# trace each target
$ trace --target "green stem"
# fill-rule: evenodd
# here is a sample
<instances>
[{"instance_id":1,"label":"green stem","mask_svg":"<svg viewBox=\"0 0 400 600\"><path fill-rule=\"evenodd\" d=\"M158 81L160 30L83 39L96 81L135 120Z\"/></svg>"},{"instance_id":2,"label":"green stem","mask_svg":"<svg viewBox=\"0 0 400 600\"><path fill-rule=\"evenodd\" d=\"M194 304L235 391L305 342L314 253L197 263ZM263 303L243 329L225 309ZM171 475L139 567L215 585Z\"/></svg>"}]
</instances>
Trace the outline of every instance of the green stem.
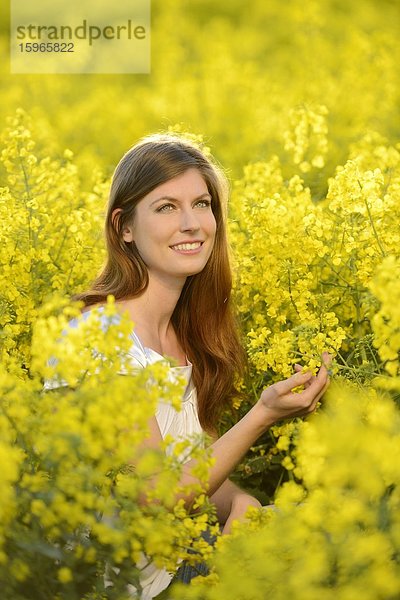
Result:
<instances>
[{"instance_id":1,"label":"green stem","mask_svg":"<svg viewBox=\"0 0 400 600\"><path fill-rule=\"evenodd\" d=\"M366 206L369 218L370 223L376 240L382 255L384 258L386 255L386 253L382 245L379 237L375 227L373 219L368 202L366 198L364 198L364 202ZM358 180L359 185L361 190L363 189L361 182Z\"/></svg>"}]
</instances>

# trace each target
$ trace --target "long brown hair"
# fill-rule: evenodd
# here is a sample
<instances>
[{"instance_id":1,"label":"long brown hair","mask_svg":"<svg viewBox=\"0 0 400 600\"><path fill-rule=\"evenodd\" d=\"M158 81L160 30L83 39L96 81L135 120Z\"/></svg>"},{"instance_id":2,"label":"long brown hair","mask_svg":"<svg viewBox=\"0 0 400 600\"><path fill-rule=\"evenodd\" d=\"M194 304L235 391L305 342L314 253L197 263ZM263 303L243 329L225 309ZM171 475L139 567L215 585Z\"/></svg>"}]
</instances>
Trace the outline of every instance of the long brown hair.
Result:
<instances>
[{"instance_id":1,"label":"long brown hair","mask_svg":"<svg viewBox=\"0 0 400 600\"><path fill-rule=\"evenodd\" d=\"M156 134L142 139L123 156L113 175L105 224L105 233L107 248L107 260L102 270L88 291L76 295L75 299L83 301L86 307L105 301L108 295L113 295L117 301L141 295L148 285L148 272L134 242L124 242L122 232L125 226L132 224L135 216L135 208L142 198L158 186L192 168L196 168L204 179L212 199L211 206L217 225L214 246L208 262L201 272L188 277L172 316L172 323L180 343L193 365L192 377L197 391L199 419L203 429L210 432L214 431L223 408L230 405L233 397L238 394L235 388L235 379L242 375L245 363L245 354L240 342L237 324L233 314L231 299L232 280L226 231L226 213L228 186L226 178L216 162L197 145L183 136L175 134ZM117 215L113 214L116 209L120 209Z\"/></svg>"}]
</instances>

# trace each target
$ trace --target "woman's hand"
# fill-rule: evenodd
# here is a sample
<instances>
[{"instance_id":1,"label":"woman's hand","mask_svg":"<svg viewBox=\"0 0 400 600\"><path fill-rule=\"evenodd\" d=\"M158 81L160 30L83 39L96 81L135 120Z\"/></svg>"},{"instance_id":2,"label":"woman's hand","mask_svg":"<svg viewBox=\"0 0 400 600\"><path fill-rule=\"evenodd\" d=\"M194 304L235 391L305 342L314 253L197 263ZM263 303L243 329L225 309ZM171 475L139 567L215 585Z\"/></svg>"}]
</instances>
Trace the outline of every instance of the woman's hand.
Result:
<instances>
[{"instance_id":1,"label":"woman's hand","mask_svg":"<svg viewBox=\"0 0 400 600\"><path fill-rule=\"evenodd\" d=\"M331 357L327 352L322 355L323 363L317 375L313 377L310 372L302 373L300 364L295 367L298 372L288 379L279 382L265 389L260 396L259 403L267 413L268 420L272 423L284 419L306 415L312 413L315 409L318 402L326 390L329 384L328 368L331 362ZM293 389L302 385L305 389L299 393L292 392Z\"/></svg>"}]
</instances>

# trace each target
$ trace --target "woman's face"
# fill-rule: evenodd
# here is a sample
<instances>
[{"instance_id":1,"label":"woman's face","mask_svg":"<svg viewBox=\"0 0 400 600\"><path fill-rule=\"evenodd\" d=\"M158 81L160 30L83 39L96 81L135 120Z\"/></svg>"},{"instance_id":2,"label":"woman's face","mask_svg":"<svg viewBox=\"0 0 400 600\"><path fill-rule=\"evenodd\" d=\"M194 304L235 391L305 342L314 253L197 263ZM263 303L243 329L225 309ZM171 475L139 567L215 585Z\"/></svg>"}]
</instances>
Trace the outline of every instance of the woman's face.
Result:
<instances>
[{"instance_id":1,"label":"woman's face","mask_svg":"<svg viewBox=\"0 0 400 600\"><path fill-rule=\"evenodd\" d=\"M124 229L123 236L126 242L134 241L148 269L150 277L155 276L164 279L185 280L187 276L201 272L210 257L214 244L216 229L216 222L211 207L211 196L208 191L206 183L199 171L193 167L182 174L160 185L144 197L136 207L134 222L131 227Z\"/></svg>"}]
</instances>

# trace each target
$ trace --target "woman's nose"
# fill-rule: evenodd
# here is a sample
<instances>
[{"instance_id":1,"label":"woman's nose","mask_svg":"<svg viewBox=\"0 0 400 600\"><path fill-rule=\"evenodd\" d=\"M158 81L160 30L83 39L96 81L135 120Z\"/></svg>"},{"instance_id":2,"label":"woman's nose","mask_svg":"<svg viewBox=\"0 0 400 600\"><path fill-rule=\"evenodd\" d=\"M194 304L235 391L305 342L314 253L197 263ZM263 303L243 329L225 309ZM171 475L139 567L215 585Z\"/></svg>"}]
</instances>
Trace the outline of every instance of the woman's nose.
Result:
<instances>
[{"instance_id":1,"label":"woman's nose","mask_svg":"<svg viewBox=\"0 0 400 600\"><path fill-rule=\"evenodd\" d=\"M182 210L181 216L180 227L181 231L193 231L199 229L199 222L195 214L192 209L187 210Z\"/></svg>"}]
</instances>

